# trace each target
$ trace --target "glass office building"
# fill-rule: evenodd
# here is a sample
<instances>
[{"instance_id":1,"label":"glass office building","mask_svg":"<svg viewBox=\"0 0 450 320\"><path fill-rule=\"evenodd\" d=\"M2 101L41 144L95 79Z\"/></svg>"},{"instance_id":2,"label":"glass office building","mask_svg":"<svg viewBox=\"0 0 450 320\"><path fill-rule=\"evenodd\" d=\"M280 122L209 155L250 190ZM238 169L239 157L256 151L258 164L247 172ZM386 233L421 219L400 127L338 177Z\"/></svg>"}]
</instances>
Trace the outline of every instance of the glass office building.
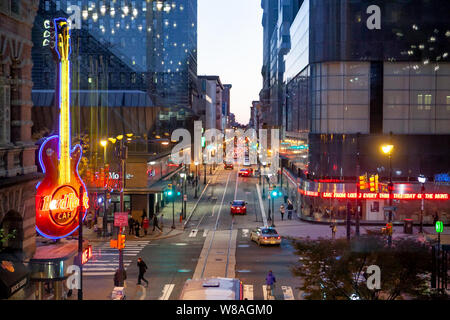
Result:
<instances>
[{"instance_id":1,"label":"glass office building","mask_svg":"<svg viewBox=\"0 0 450 320\"><path fill-rule=\"evenodd\" d=\"M282 164L301 178L301 188L310 192L356 192L357 163L360 167L359 175L379 175L380 185L387 183L391 171L396 193L420 192L419 175L426 175L427 181L426 190L436 192L448 192L448 187L437 178L448 173L450 166L450 36L450 1L398 0L373 2L368 0L304 0L290 28L291 49L285 57L284 90L284 103L287 140L296 140L307 147L294 158ZM319 207L330 206L346 208L347 199L335 204L318 196L317 198L303 197L298 203L298 211L315 218ZM363 218L370 220L383 220L383 208L373 201L365 201ZM398 212L396 219L413 216L420 206L416 200L405 205L393 203L403 208ZM387 156L380 151L381 145L389 142L394 146L391 167ZM448 206L444 202L434 201L425 210L448 211ZM356 153L360 154L358 163Z\"/></svg>"},{"instance_id":2,"label":"glass office building","mask_svg":"<svg viewBox=\"0 0 450 320\"><path fill-rule=\"evenodd\" d=\"M392 162L399 177L404 179L422 174L432 177L436 173L447 172L449 165L450 121L450 66L448 54L450 50L450 23L448 17L450 3L446 1L403 0L386 2L379 6L379 14L371 11L372 1L323 1L305 0L290 28L292 48L285 58L286 68L284 78L286 86L286 131L301 133L310 146L308 175L347 178L355 177L355 134L360 132L363 149L362 160L367 170L375 170L387 165L377 146L392 131L396 152ZM421 147L410 148L416 143ZM386 176L387 170L380 173Z\"/></svg>"},{"instance_id":3,"label":"glass office building","mask_svg":"<svg viewBox=\"0 0 450 320\"><path fill-rule=\"evenodd\" d=\"M197 56L197 0L158 1L150 0L133 1L125 0L94 1L86 0L45 0L40 2L38 15L33 30L33 41L35 45L33 49L33 79L36 89L54 89L54 64L49 48L43 46L44 21L60 15L72 19L72 52L74 72L80 76L76 79L77 89L83 90L92 89L92 84L96 83L99 89L108 90L140 90L147 91L156 105L166 107L192 107L192 96L196 94Z\"/></svg>"}]
</instances>

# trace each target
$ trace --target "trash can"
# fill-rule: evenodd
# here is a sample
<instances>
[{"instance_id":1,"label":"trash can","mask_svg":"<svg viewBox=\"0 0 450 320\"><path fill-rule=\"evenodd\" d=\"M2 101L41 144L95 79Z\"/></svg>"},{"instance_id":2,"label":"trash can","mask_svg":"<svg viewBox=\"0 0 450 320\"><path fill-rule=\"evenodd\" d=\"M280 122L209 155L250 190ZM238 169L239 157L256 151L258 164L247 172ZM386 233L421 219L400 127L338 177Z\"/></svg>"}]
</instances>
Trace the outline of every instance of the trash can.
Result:
<instances>
[{"instance_id":1,"label":"trash can","mask_svg":"<svg viewBox=\"0 0 450 320\"><path fill-rule=\"evenodd\" d=\"M413 234L413 220L411 219L404 219L404 233L407 234Z\"/></svg>"}]
</instances>

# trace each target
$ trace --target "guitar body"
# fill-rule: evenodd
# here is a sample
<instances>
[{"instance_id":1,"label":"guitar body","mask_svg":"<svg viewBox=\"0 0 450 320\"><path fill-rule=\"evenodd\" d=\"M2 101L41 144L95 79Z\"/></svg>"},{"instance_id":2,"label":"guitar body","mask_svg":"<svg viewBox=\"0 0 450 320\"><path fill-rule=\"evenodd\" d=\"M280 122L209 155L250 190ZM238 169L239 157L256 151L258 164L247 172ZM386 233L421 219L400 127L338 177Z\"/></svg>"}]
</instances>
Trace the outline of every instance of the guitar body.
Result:
<instances>
[{"instance_id":1,"label":"guitar body","mask_svg":"<svg viewBox=\"0 0 450 320\"><path fill-rule=\"evenodd\" d=\"M59 146L60 144L58 136L51 136L42 145L39 152L39 160L45 174L45 177L37 187L36 202L36 228L39 233L45 237L54 239L66 237L74 232L79 227L78 214L79 194L81 186L83 192L83 220L85 219L88 207L88 203L87 190L78 173L77 169L82 153L81 145L77 145L70 151L70 181L60 185L59 178L60 167L59 154Z\"/></svg>"}]
</instances>

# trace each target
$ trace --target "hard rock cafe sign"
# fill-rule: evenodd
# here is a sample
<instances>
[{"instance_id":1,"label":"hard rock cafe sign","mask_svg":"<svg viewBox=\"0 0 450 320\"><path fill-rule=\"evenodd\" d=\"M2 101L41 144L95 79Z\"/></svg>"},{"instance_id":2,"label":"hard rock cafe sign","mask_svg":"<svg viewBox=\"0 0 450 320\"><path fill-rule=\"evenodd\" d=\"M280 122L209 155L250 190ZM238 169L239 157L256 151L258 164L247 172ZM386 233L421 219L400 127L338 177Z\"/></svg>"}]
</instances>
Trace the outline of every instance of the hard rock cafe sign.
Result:
<instances>
[{"instance_id":1,"label":"hard rock cafe sign","mask_svg":"<svg viewBox=\"0 0 450 320\"><path fill-rule=\"evenodd\" d=\"M37 185L36 198L36 230L44 237L55 239L63 238L68 236L78 229L80 223L78 212L82 211L81 219L85 219L89 203L87 189L78 172L78 166L82 152L80 144L71 149L70 106L70 31L66 18L58 18L53 20L55 40L55 45L52 49L57 65L58 86L56 92L56 98L58 102L60 113L59 134L47 138L40 148L39 153L39 161L45 175L44 179Z\"/></svg>"}]
</instances>

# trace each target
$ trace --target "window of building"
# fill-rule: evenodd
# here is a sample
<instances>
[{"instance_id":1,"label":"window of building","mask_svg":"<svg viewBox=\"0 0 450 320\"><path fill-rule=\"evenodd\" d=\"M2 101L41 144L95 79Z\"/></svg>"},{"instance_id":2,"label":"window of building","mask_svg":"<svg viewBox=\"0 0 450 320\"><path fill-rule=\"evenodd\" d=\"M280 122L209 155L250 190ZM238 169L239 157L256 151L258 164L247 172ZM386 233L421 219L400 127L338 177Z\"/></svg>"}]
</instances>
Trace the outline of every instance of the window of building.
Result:
<instances>
[{"instance_id":1,"label":"window of building","mask_svg":"<svg viewBox=\"0 0 450 320\"><path fill-rule=\"evenodd\" d=\"M125 84L125 80L126 82L125 77L125 73L121 72L120 75L120 80L121 84Z\"/></svg>"},{"instance_id":2,"label":"window of building","mask_svg":"<svg viewBox=\"0 0 450 320\"><path fill-rule=\"evenodd\" d=\"M134 83L132 84L136 83L136 74L137 73L133 72L131 74L131 83Z\"/></svg>"}]
</instances>

